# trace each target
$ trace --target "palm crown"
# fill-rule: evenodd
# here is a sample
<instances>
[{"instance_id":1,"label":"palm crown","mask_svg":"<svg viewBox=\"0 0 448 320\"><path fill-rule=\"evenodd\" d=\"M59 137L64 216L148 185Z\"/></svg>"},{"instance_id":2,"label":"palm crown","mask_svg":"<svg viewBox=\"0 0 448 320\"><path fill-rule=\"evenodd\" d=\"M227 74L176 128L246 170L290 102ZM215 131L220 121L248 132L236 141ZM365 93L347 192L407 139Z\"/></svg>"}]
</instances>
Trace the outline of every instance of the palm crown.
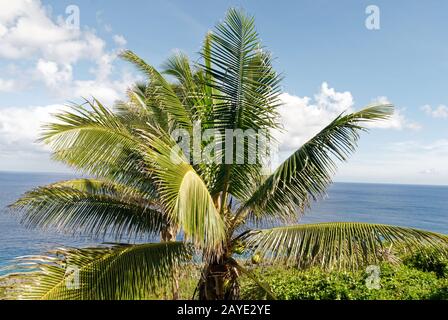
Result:
<instances>
[{"instance_id":1,"label":"palm crown","mask_svg":"<svg viewBox=\"0 0 448 320\"><path fill-rule=\"evenodd\" d=\"M100 248L55 250L51 256L28 257L23 273L8 275L19 279L9 291L11 296L22 298L61 299L130 299L145 298L156 288L176 279L176 270L194 256L202 258L204 267L198 286L198 297L204 299L234 298L238 296L238 275L249 272L234 257L235 251L256 255L269 262L281 261L302 266L316 264L327 268L360 266L383 259L383 245L396 243L411 247L448 244L445 236L429 232L399 227L362 223L290 224L309 206L311 201L324 194L339 161L344 161L355 149L360 132L365 131L366 122L387 119L393 110L392 105L374 105L353 113L340 115L291 155L268 176L263 173L263 156L258 154L255 162L229 161L191 161L195 154L176 148L180 140L172 134L180 129L192 136L198 131L213 130L212 156L215 160L229 149L236 151L236 142L225 143L227 130L252 130L265 133L269 140L272 130L280 127L277 108L280 104L280 77L273 68L271 55L262 47L254 25L254 19L232 8L214 31L207 34L200 55L200 62L192 64L185 54L177 53L167 61L160 72L129 50L120 55L146 74L147 82L137 84L128 91L128 100L117 103L113 112L94 99L55 116L56 121L45 127L41 140L52 147L54 158L94 178L64 181L30 191L13 205L23 212L23 220L26 225L97 236L106 234L117 239L148 239L160 234L161 243L117 244ZM66 280L76 276L66 272L70 265L78 266L77 288L67 288ZM266 229L251 229L273 221L281 222L282 226ZM249 155L250 144L245 141L243 155ZM207 145L199 142L199 154L205 152Z\"/></svg>"}]
</instances>

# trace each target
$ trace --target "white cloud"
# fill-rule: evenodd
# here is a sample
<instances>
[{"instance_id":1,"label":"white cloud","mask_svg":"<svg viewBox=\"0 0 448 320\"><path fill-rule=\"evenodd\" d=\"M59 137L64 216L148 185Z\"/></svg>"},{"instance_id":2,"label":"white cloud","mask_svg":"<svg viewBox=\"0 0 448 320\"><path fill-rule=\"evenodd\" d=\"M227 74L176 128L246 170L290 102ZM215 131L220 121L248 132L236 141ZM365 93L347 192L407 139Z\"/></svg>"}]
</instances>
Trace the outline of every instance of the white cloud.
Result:
<instances>
[{"instance_id":1,"label":"white cloud","mask_svg":"<svg viewBox=\"0 0 448 320\"><path fill-rule=\"evenodd\" d=\"M280 96L283 103L279 110L281 117L281 122L284 128L284 132L275 132L274 135L280 143L280 151L288 151L295 150L321 130L340 114L344 112L350 112L354 111L354 100L351 92L337 92L334 88L330 88L328 84L324 81L319 91L313 98L296 96L285 93ZM397 130L410 129L414 130L421 128L418 124L408 120L403 113L405 109L396 109L394 114L390 119L367 124L367 126L372 128L393 129ZM386 97L380 97L374 100L375 103L389 103Z\"/></svg>"},{"instance_id":2,"label":"white cloud","mask_svg":"<svg viewBox=\"0 0 448 320\"><path fill-rule=\"evenodd\" d=\"M97 36L94 30L84 27L80 30L73 30L65 25L64 16L52 17L50 8L43 6L39 0L0 0L0 57L3 61L12 60L1 72L3 76L0 80L0 92L13 91L26 88L32 91L35 84L43 84L50 94L63 103L67 101L79 101L81 97L90 98L94 96L109 107L115 100L123 98L126 89L137 78L125 70L115 71L116 49L107 50L105 41ZM51 114L65 108L61 105L54 104L46 106L31 106L1 107L0 112L0 170L20 170L24 168L33 170L48 169L53 166L49 160L49 152L41 145L36 143L42 124L52 120ZM119 36L114 41L123 46L125 38ZM81 72L76 68L83 62ZM79 78L78 74L84 78Z\"/></svg>"},{"instance_id":3,"label":"white cloud","mask_svg":"<svg viewBox=\"0 0 448 320\"><path fill-rule=\"evenodd\" d=\"M16 85L14 80L8 79L10 80L7 80L0 78L0 92L10 92L14 90L15 85Z\"/></svg>"},{"instance_id":4,"label":"white cloud","mask_svg":"<svg viewBox=\"0 0 448 320\"><path fill-rule=\"evenodd\" d=\"M88 30L81 31L68 27L61 16L55 22L51 17L48 10L37 0L0 0L0 57L11 59L28 59L33 58L36 54L42 56L46 59L62 63L74 63L82 58L93 59L100 57L104 49L105 43L102 39L98 38L92 31Z\"/></svg>"},{"instance_id":5,"label":"white cloud","mask_svg":"<svg viewBox=\"0 0 448 320\"><path fill-rule=\"evenodd\" d=\"M430 152L434 154L442 155L440 154L448 155L448 139L439 139L434 141L429 142L414 140L405 141L394 143L390 145L389 149L394 152L407 153L413 152L422 153L426 153Z\"/></svg>"},{"instance_id":6,"label":"white cloud","mask_svg":"<svg viewBox=\"0 0 448 320\"><path fill-rule=\"evenodd\" d=\"M116 50L106 51L106 42L97 36L93 30L86 27L79 30L74 29L66 25L64 16L52 17L49 10L44 7L39 0L16 0L12 6L10 0L0 0L0 57L12 60L20 59L21 62L26 61L35 67L31 69L13 73L18 77L22 74L28 73L32 75L31 80L44 84L52 95L65 101L75 99L81 96L87 97L94 96L110 104L125 92L126 87L136 80L126 72L114 73L114 63L117 57ZM88 70L93 77L81 80L75 78L77 63L81 61L87 61L91 65ZM22 86L16 86L24 81L4 80L0 79L0 91L8 91L19 90ZM126 43L126 39L120 35L116 35L113 40L121 47ZM119 80L111 80L115 76L119 76Z\"/></svg>"},{"instance_id":7,"label":"white cloud","mask_svg":"<svg viewBox=\"0 0 448 320\"><path fill-rule=\"evenodd\" d=\"M37 144L36 141L38 138L41 131L41 127L44 123L48 123L52 118L52 114L60 111L66 109L66 107L61 105L49 105L47 106L36 106L25 108L9 107L11 108L2 108L0 115L0 154L4 154L27 151L28 152L40 152L45 151L42 145Z\"/></svg>"},{"instance_id":8,"label":"white cloud","mask_svg":"<svg viewBox=\"0 0 448 320\"><path fill-rule=\"evenodd\" d=\"M436 169L432 168L426 168L428 169L424 169L419 172L420 174L427 175L434 175L438 173L438 171Z\"/></svg>"},{"instance_id":9,"label":"white cloud","mask_svg":"<svg viewBox=\"0 0 448 320\"><path fill-rule=\"evenodd\" d=\"M45 83L49 88L56 89L60 88L61 86L71 82L73 74L72 66L69 64L58 65L55 61L48 61L41 59L37 62L36 71L42 78Z\"/></svg>"},{"instance_id":10,"label":"white cloud","mask_svg":"<svg viewBox=\"0 0 448 320\"><path fill-rule=\"evenodd\" d=\"M444 105L440 105L436 108L434 108L429 105L425 105L420 108L426 113L426 114L434 118L448 118L448 107Z\"/></svg>"},{"instance_id":11,"label":"white cloud","mask_svg":"<svg viewBox=\"0 0 448 320\"><path fill-rule=\"evenodd\" d=\"M59 105L49 105L47 106L38 106L23 108L15 107L1 108L0 117L0 170L5 171L24 171L61 172L68 172L67 168L61 164L51 161L49 147L37 142L43 124L53 120L52 114L65 109L66 107Z\"/></svg>"},{"instance_id":12,"label":"white cloud","mask_svg":"<svg viewBox=\"0 0 448 320\"><path fill-rule=\"evenodd\" d=\"M411 121L405 117L404 113L406 109L404 108L399 108L395 106L394 113L388 120L382 121L378 121L370 123L367 126L370 128L393 129L398 130L408 129L413 130L420 130L421 126L419 123ZM387 97L381 96L372 100L372 104L392 104Z\"/></svg>"},{"instance_id":13,"label":"white cloud","mask_svg":"<svg viewBox=\"0 0 448 320\"><path fill-rule=\"evenodd\" d=\"M87 98L94 97L100 101L105 105L110 106L117 100L122 99L125 93L125 89L129 87L133 83L136 81L136 77L128 73L124 73L121 79L117 80L108 80L103 82L95 80L77 80L72 83L71 86L64 88L66 91L66 96L72 95L74 97L82 97Z\"/></svg>"},{"instance_id":14,"label":"white cloud","mask_svg":"<svg viewBox=\"0 0 448 320\"><path fill-rule=\"evenodd\" d=\"M120 35L114 35L113 38L114 42L120 47L124 47L127 43L127 41L124 36Z\"/></svg>"}]
</instances>

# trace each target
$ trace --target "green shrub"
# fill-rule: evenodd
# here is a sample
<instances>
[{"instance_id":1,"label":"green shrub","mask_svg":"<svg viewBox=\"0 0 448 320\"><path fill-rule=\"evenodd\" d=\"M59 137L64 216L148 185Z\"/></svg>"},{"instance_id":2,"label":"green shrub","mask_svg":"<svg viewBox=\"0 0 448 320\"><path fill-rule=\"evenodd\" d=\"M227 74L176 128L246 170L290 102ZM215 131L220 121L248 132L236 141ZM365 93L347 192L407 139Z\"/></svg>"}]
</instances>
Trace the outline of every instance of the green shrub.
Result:
<instances>
[{"instance_id":1,"label":"green shrub","mask_svg":"<svg viewBox=\"0 0 448 320\"><path fill-rule=\"evenodd\" d=\"M425 272L434 272L439 277L448 277L448 259L447 255L430 249L425 249L406 256L402 259L404 264Z\"/></svg>"},{"instance_id":2,"label":"green shrub","mask_svg":"<svg viewBox=\"0 0 448 320\"><path fill-rule=\"evenodd\" d=\"M295 269L287 269L279 267L271 267L264 270L259 269L255 271L258 275L271 289L278 299L285 300L335 300L339 299L348 300L383 300L448 299L448 278L438 278L435 273L426 272L407 266L394 266L385 264L380 267L380 289L369 289L366 285L366 279L369 275L363 271L340 271L326 272L319 269L313 269L302 271ZM245 278L242 287L242 299L265 299L265 293L256 285Z\"/></svg>"}]
</instances>

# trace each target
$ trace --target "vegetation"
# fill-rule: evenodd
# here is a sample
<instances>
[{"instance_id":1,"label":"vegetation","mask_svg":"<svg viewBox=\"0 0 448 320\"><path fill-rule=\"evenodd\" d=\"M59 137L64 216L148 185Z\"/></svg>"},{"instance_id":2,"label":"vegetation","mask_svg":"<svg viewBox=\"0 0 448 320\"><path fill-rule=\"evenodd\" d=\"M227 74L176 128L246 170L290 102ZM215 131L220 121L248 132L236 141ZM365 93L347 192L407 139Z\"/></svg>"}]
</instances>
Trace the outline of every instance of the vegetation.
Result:
<instances>
[{"instance_id":1,"label":"vegetation","mask_svg":"<svg viewBox=\"0 0 448 320\"><path fill-rule=\"evenodd\" d=\"M379 288L369 288L366 283L372 275L364 270L346 271L338 270L327 272L319 268L312 268L308 270L299 270L295 268L287 268L279 266L269 266L265 268L257 268L255 272L271 289L278 299L287 300L429 300L433 299L440 300L448 300L448 274L442 275L438 274L439 267L433 269L433 261L437 260L439 265L448 265L448 260L446 256L425 251L419 251L414 254L407 256L402 263L383 262L380 266L379 283ZM265 299L265 292L248 279L243 279L241 297L247 299ZM415 261L420 261L416 266ZM422 264L426 267L421 268Z\"/></svg>"},{"instance_id":2,"label":"vegetation","mask_svg":"<svg viewBox=\"0 0 448 320\"><path fill-rule=\"evenodd\" d=\"M433 299L442 300L448 300L448 278L439 278L433 273L425 272L406 266L394 266L382 263L381 268L380 289L369 289L366 285L366 280L369 275L362 271L333 271L329 273L317 268L304 271L293 268L287 269L279 267L273 267L258 273L261 278L269 285L276 298L283 300L429 300ZM241 295L242 299L264 299L266 294L244 278Z\"/></svg>"},{"instance_id":3,"label":"vegetation","mask_svg":"<svg viewBox=\"0 0 448 320\"><path fill-rule=\"evenodd\" d=\"M281 103L280 77L273 68L271 56L261 44L252 18L232 8L212 32L207 34L198 63L193 63L183 54L179 53L170 58L160 72L130 51L123 52L122 57L136 66L146 75L148 81L136 85L128 91L129 100L115 104L113 111L94 99L55 116L55 121L44 128L41 140L53 149L53 157L92 178L64 181L30 191L12 206L22 212L23 222L30 227L50 228L65 232L89 234L96 237L107 234L121 242L148 241L141 244L114 244L99 248L56 250L45 256L29 257L18 268L26 273L8 275L3 281L8 282L7 299L150 299L168 285L174 299L179 298L179 275L192 259L200 261L202 267L193 295L200 299L236 299L240 297L240 280L241 274L254 281L270 298L274 297L270 289L236 258L236 253L254 257L253 262L274 263L304 267L318 266L324 269L356 268L385 260L390 253L389 244L408 249L431 246L434 250L448 245L448 238L444 235L401 227L362 223L293 224L313 200L324 194L339 161L345 161L356 148L360 133L365 131L367 122L387 119L393 111L392 105L369 106L357 112L341 114L288 158L272 173L264 176L262 168L267 156L258 153L255 163L237 161L235 153L237 146L234 140L225 144L226 130L255 130L267 135L280 126L277 108ZM196 155L177 148L179 141L173 134L177 128L193 137L198 125L200 134L209 129L214 129L213 160L232 150L232 161L193 161ZM274 221L282 226L269 229L251 229L250 226L264 226ZM199 143L200 154L207 152L209 145ZM244 156L249 153L250 143L244 142ZM153 236L160 236L161 243L150 243Z\"/></svg>"}]
</instances>

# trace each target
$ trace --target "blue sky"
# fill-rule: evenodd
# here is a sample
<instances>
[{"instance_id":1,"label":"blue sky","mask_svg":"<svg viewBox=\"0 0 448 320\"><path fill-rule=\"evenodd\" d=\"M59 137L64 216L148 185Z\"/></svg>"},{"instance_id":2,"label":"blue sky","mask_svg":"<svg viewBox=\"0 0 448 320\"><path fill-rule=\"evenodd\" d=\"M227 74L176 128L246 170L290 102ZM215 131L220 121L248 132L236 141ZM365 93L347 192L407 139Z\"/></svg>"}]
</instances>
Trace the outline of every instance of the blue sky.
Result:
<instances>
[{"instance_id":1,"label":"blue sky","mask_svg":"<svg viewBox=\"0 0 448 320\"><path fill-rule=\"evenodd\" d=\"M0 0L0 171L63 171L68 169L50 162L48 150L33 143L41 121L49 120L49 114L68 101L95 94L109 103L121 97L126 87L140 77L132 68L116 59L116 51L125 48L131 49L157 67L175 50L183 50L195 59L205 34L222 18L229 6L240 7L255 16L257 27L264 44L276 58L276 68L284 74L285 106L282 110L286 128L291 130L284 136L285 145L281 149L285 154L294 149L340 110L357 109L374 101L390 101L397 107L397 114L391 121L363 136L358 151L347 164L342 165L335 180L342 181L439 184L448 184L448 125L448 94L446 77L448 69L448 2L431 0L430 5L422 1L205 1L66 1ZM80 9L80 30L77 34L66 33L63 21L67 18L66 7L74 4ZM380 30L370 30L365 27L367 5L376 5L380 11Z\"/></svg>"}]
</instances>

